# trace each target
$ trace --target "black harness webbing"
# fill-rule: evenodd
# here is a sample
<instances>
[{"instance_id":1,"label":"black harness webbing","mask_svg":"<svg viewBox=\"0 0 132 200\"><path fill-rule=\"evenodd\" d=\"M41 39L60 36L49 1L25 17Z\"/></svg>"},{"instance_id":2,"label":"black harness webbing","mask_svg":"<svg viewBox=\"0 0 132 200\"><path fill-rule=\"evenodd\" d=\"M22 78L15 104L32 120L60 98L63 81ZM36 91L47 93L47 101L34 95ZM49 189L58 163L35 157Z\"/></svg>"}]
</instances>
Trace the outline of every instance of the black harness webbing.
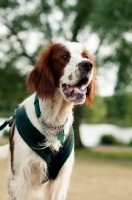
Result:
<instances>
[{"instance_id":1,"label":"black harness webbing","mask_svg":"<svg viewBox=\"0 0 132 200\"><path fill-rule=\"evenodd\" d=\"M39 105L39 100L37 94L35 94L34 104L36 116L39 118L41 114L40 108Z\"/></svg>"},{"instance_id":2,"label":"black harness webbing","mask_svg":"<svg viewBox=\"0 0 132 200\"><path fill-rule=\"evenodd\" d=\"M25 107L23 106L19 106L16 111L15 117L16 119L16 126L18 131L20 135L29 147L35 152L42 158L45 160L48 166L48 170L49 178L54 179L56 178L61 168L66 161L70 155L73 147L74 145L74 134L73 129L71 126L70 128L68 136L62 145L58 152L54 152L48 147L44 149L43 150L41 145L38 144L41 144L45 142L45 136L40 133L32 124L29 119L26 113Z\"/></svg>"},{"instance_id":3,"label":"black harness webbing","mask_svg":"<svg viewBox=\"0 0 132 200\"><path fill-rule=\"evenodd\" d=\"M46 161L48 167L48 171L49 179L55 179L57 176L61 168L66 161L70 155L74 145L74 135L73 128L71 125L69 132L69 133L66 139L62 144L58 152L54 151L51 150L50 147L46 147L44 150L40 144L46 143L45 142L46 140L44 135L37 129L33 125L29 119L26 112L25 108L22 104L20 107L19 105L15 111L15 115L10 118L3 123L0 127L0 131L1 130L7 126L5 125L9 125L9 127L12 127L14 121L16 120L16 126L18 131L20 135L27 145L43 159ZM35 103L34 101L36 116L40 118L41 112L39 107L39 103L37 95L35 95Z\"/></svg>"},{"instance_id":4,"label":"black harness webbing","mask_svg":"<svg viewBox=\"0 0 132 200\"><path fill-rule=\"evenodd\" d=\"M14 116L11 117L3 123L0 127L0 131L4 129L8 124L10 128L11 127L13 123L14 119Z\"/></svg>"}]
</instances>

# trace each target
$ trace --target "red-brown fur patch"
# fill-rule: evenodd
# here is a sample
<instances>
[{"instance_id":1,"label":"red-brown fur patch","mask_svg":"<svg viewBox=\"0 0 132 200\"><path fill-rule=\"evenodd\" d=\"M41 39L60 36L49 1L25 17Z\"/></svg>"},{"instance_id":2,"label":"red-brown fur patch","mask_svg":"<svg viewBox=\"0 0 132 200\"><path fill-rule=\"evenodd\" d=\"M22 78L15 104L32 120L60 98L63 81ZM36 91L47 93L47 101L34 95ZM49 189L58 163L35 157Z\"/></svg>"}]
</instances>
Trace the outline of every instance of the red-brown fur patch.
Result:
<instances>
[{"instance_id":1,"label":"red-brown fur patch","mask_svg":"<svg viewBox=\"0 0 132 200\"><path fill-rule=\"evenodd\" d=\"M47 48L47 49L40 52L40 56L34 68L29 74L27 77L26 83L27 85L27 90L31 92L35 92L36 91L39 97L43 99L48 99L53 98L53 97L55 93L55 87L58 87L60 78L63 74L64 69L68 61L68 60L63 59L62 57L64 54L68 54L70 58L70 54L69 52L62 44L58 43L54 44L50 44Z\"/></svg>"},{"instance_id":2,"label":"red-brown fur patch","mask_svg":"<svg viewBox=\"0 0 132 200\"><path fill-rule=\"evenodd\" d=\"M69 80L72 80L73 77L71 73L68 77Z\"/></svg>"},{"instance_id":3,"label":"red-brown fur patch","mask_svg":"<svg viewBox=\"0 0 132 200\"><path fill-rule=\"evenodd\" d=\"M13 175L15 173L13 165L14 157L14 137L15 125L15 121L12 125L12 126L9 132L10 136L9 138L10 148L10 152L11 158L10 156L11 160L11 168Z\"/></svg>"}]
</instances>

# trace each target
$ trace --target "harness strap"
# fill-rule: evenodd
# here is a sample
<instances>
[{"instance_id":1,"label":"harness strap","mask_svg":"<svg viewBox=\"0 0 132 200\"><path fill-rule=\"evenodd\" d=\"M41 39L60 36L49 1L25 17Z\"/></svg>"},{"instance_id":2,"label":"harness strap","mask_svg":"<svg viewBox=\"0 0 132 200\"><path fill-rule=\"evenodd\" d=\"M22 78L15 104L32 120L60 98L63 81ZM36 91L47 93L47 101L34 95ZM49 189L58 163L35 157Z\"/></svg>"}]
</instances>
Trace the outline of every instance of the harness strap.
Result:
<instances>
[{"instance_id":1,"label":"harness strap","mask_svg":"<svg viewBox=\"0 0 132 200\"><path fill-rule=\"evenodd\" d=\"M69 135L65 141L62 148L59 151L56 155L52 154L52 158L50 164L48 168L49 173L51 178L54 179L56 178L61 168L66 161L70 155L72 151L74 144L74 133L73 128L71 125Z\"/></svg>"},{"instance_id":2,"label":"harness strap","mask_svg":"<svg viewBox=\"0 0 132 200\"><path fill-rule=\"evenodd\" d=\"M10 118L3 123L0 127L0 131L4 129L8 124L10 128L11 127L14 121L14 116L11 116Z\"/></svg>"},{"instance_id":3,"label":"harness strap","mask_svg":"<svg viewBox=\"0 0 132 200\"><path fill-rule=\"evenodd\" d=\"M40 144L44 143L45 141L45 136L43 135L33 125L30 121L26 113L25 107L23 106L21 106L17 108L16 113L16 126L18 131L20 135L29 147L35 152L42 158L46 161L48 168L49 178L54 179L56 178L61 168L70 155L73 147L74 145L74 134L72 126L71 128L70 128L68 136L62 145L58 152L54 152L48 147L47 146L44 150Z\"/></svg>"},{"instance_id":4,"label":"harness strap","mask_svg":"<svg viewBox=\"0 0 132 200\"><path fill-rule=\"evenodd\" d=\"M33 125L30 121L26 113L25 108L24 106L20 106L16 111L16 124L18 131L20 135L30 148L34 151L41 157L45 160L47 164L49 164L51 160L50 156L52 153L50 149L49 148L45 148L43 151L42 147L39 144L45 143L45 136L40 133Z\"/></svg>"},{"instance_id":5,"label":"harness strap","mask_svg":"<svg viewBox=\"0 0 132 200\"><path fill-rule=\"evenodd\" d=\"M35 98L34 103L36 116L39 118L41 114L40 107L39 106L39 102L38 97L35 93Z\"/></svg>"},{"instance_id":6,"label":"harness strap","mask_svg":"<svg viewBox=\"0 0 132 200\"><path fill-rule=\"evenodd\" d=\"M57 176L61 168L66 161L70 155L72 151L74 144L74 134L72 126L70 128L69 133L66 139L62 144L58 152L54 152L48 147L47 147L44 149L39 145L45 143L46 140L44 135L37 129L33 125L29 119L26 113L26 111L24 105L17 107L16 111L14 116L11 117L7 120L0 126L0 131L8 125L13 128L13 132L14 132L15 122L16 120L16 125L18 132L27 145L43 159L46 161L48 168L49 179L55 179ZM35 111L38 118L41 114L39 106L39 103L37 95L36 94L34 103L35 107ZM13 161L12 163L12 172L13 170ZM10 137L12 137L11 134Z\"/></svg>"}]
</instances>

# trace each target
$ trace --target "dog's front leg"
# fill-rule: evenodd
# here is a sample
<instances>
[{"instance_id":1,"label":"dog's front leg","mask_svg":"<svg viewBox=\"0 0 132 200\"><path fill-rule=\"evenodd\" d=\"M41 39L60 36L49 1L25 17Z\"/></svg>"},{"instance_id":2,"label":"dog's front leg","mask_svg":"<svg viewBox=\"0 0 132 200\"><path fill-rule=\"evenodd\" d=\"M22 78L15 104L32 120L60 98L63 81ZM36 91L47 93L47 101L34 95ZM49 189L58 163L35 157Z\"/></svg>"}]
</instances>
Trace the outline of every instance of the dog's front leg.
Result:
<instances>
[{"instance_id":1,"label":"dog's front leg","mask_svg":"<svg viewBox=\"0 0 132 200\"><path fill-rule=\"evenodd\" d=\"M73 150L70 156L66 162L61 169L56 179L49 182L50 186L50 194L52 196L48 199L53 200L65 200L67 195L68 188L71 174L74 161L74 152Z\"/></svg>"}]
</instances>

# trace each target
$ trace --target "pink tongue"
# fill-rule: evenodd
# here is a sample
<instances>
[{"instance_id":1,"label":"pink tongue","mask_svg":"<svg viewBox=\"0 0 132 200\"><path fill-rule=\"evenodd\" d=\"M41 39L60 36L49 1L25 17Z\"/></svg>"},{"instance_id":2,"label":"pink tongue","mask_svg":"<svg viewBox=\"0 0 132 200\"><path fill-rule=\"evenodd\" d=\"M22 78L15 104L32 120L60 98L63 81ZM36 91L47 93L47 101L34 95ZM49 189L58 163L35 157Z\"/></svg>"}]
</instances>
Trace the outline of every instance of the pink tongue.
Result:
<instances>
[{"instance_id":1,"label":"pink tongue","mask_svg":"<svg viewBox=\"0 0 132 200\"><path fill-rule=\"evenodd\" d=\"M72 92L76 93L85 94L87 91L86 87L85 89L80 88L82 87L78 88L77 86L70 86L72 87L66 86L65 91L67 93L71 93Z\"/></svg>"},{"instance_id":2,"label":"pink tongue","mask_svg":"<svg viewBox=\"0 0 132 200\"><path fill-rule=\"evenodd\" d=\"M86 88L84 89L76 87L74 87L74 92L76 93L85 94L87 90Z\"/></svg>"}]
</instances>

